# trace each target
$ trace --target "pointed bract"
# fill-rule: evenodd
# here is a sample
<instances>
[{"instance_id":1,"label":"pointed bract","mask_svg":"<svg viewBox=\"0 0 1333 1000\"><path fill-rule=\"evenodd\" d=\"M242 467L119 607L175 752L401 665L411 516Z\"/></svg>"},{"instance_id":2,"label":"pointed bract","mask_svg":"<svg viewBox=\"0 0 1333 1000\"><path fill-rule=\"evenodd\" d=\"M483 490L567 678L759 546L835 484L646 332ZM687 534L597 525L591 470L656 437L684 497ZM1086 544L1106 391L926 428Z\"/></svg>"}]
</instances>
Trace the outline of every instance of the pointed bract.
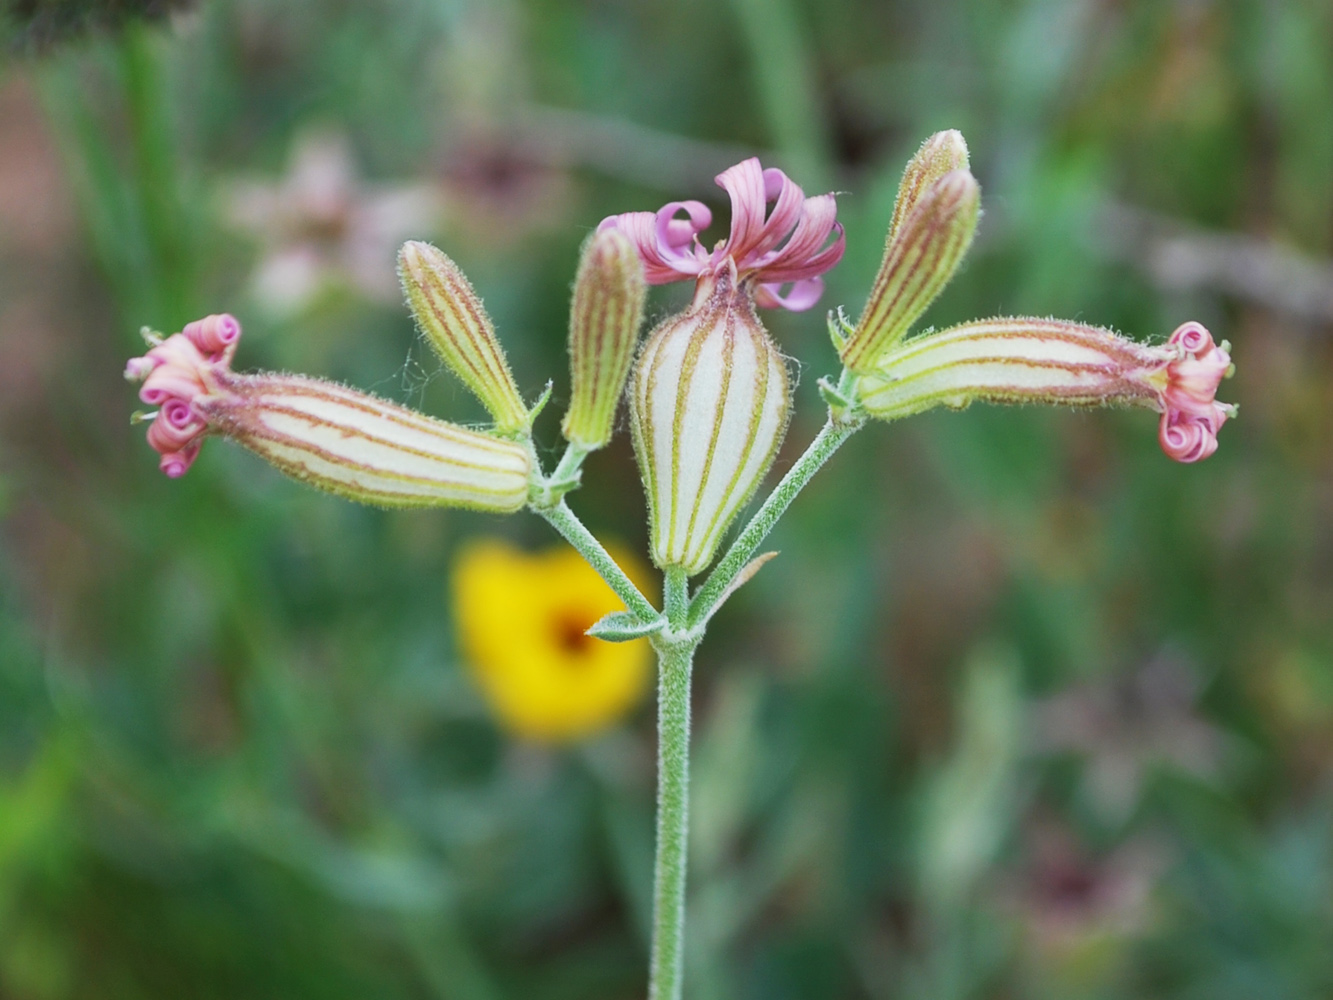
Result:
<instances>
[{"instance_id":1,"label":"pointed bract","mask_svg":"<svg viewBox=\"0 0 1333 1000\"><path fill-rule=\"evenodd\" d=\"M444 362L480 400L494 418L496 431L504 435L528 431L530 415L517 389L492 324L480 300L459 267L439 249L423 242L411 241L404 244L399 253L399 272L407 301L423 333Z\"/></svg>"},{"instance_id":2,"label":"pointed bract","mask_svg":"<svg viewBox=\"0 0 1333 1000\"><path fill-rule=\"evenodd\" d=\"M888 241L885 255L860 320L841 350L843 363L854 372L867 373L875 369L877 359L899 341L951 280L973 240L979 212L981 190L968 170L952 170L932 183L914 203Z\"/></svg>"},{"instance_id":3,"label":"pointed bract","mask_svg":"<svg viewBox=\"0 0 1333 1000\"><path fill-rule=\"evenodd\" d=\"M603 447L611 438L616 409L629 374L640 327L647 287L639 257L633 242L621 231L609 228L596 233L585 242L571 305L569 344L571 360L571 403L562 423L562 431L567 441L589 451Z\"/></svg>"}]
</instances>

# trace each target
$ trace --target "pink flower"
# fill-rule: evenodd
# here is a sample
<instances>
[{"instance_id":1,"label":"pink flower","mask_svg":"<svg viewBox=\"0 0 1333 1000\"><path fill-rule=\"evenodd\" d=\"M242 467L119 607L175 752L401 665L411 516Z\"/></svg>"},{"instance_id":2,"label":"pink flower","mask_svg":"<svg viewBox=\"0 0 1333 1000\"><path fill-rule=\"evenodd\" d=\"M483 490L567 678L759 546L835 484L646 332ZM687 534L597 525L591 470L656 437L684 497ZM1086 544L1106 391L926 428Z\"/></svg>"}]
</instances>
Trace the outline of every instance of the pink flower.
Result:
<instances>
[{"instance_id":1,"label":"pink flower","mask_svg":"<svg viewBox=\"0 0 1333 1000\"><path fill-rule=\"evenodd\" d=\"M824 291L820 275L838 264L846 248L842 226L836 222L836 202L833 194L806 198L801 188L777 168L762 169L758 158L750 158L719 174L715 181L726 190L733 205L730 236L709 252L697 237L713 221L711 211L699 201L672 201L656 212L630 212L606 218L598 229L617 228L632 238L644 263L646 279L652 284L703 278L734 267L737 283L751 290L756 304L767 308L782 307L796 312L811 308Z\"/></svg>"},{"instance_id":2,"label":"pink flower","mask_svg":"<svg viewBox=\"0 0 1333 1000\"><path fill-rule=\"evenodd\" d=\"M456 506L505 513L520 509L528 499L531 457L522 443L447 423L365 393L317 379L266 372L240 376L229 369L241 332L238 321L224 313L193 322L167 339L150 338L151 350L126 364L126 378L141 382L140 399L157 407L147 434L148 443L161 455L160 469L172 479L184 475L197 456L205 435L230 437L293 478L353 500L384 507Z\"/></svg>"},{"instance_id":3,"label":"pink flower","mask_svg":"<svg viewBox=\"0 0 1333 1000\"><path fill-rule=\"evenodd\" d=\"M187 324L181 332L154 344L147 354L129 361L125 371L126 379L143 382L138 396L144 403L158 407L147 435L149 444L161 455L160 469L170 478L179 478L188 470L198 454L207 425L194 408L195 399L208 392L210 371L215 366L225 369L233 356L241 334L240 323L229 314L216 314Z\"/></svg>"},{"instance_id":4,"label":"pink flower","mask_svg":"<svg viewBox=\"0 0 1333 1000\"><path fill-rule=\"evenodd\" d=\"M1232 366L1226 343L1217 347L1208 331L1195 321L1179 327L1168 340L1168 348L1175 348L1176 356L1166 367L1167 384L1162 394L1163 409L1158 438L1168 456L1182 462L1194 462L1208 457L1218 448L1217 432L1226 420L1235 414L1235 406L1216 402L1215 395L1221 380L1230 373Z\"/></svg>"},{"instance_id":5,"label":"pink flower","mask_svg":"<svg viewBox=\"0 0 1333 1000\"><path fill-rule=\"evenodd\" d=\"M1216 347L1208 331L1194 321L1180 326L1162 346L1142 345L1105 329L1063 320L996 316L904 339L878 358L872 371L857 378L857 399L869 416L890 421L942 405L960 410L978 400L996 403L1084 406L1120 405L1149 407L1161 414L1159 441L1170 458L1191 463L1210 456L1217 448L1217 431L1237 410L1214 399L1220 381L1233 371L1226 342Z\"/></svg>"}]
</instances>

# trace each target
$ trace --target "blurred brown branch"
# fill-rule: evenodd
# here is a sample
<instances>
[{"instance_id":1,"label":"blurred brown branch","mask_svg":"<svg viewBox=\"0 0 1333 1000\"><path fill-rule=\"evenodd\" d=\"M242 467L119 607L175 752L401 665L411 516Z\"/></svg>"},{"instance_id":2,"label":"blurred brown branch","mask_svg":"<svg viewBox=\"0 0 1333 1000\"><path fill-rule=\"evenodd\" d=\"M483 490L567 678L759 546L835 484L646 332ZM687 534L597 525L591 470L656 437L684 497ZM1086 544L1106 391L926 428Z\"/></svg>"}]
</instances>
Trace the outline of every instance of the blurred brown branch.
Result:
<instances>
[{"instance_id":1,"label":"blurred brown branch","mask_svg":"<svg viewBox=\"0 0 1333 1000\"><path fill-rule=\"evenodd\" d=\"M1112 257L1138 266L1158 288L1171 291L1211 291L1321 325L1333 325L1333 261L1306 256L1270 241L1238 234L1212 231L1126 204L1109 201L1099 212L1096 230L1097 249Z\"/></svg>"},{"instance_id":2,"label":"blurred brown branch","mask_svg":"<svg viewBox=\"0 0 1333 1000\"><path fill-rule=\"evenodd\" d=\"M711 190L714 176L735 162L762 152L748 147L697 140L650 128L622 119L546 106L529 105L518 114L513 137L532 158L549 166L586 168L626 181L667 190Z\"/></svg>"}]
</instances>

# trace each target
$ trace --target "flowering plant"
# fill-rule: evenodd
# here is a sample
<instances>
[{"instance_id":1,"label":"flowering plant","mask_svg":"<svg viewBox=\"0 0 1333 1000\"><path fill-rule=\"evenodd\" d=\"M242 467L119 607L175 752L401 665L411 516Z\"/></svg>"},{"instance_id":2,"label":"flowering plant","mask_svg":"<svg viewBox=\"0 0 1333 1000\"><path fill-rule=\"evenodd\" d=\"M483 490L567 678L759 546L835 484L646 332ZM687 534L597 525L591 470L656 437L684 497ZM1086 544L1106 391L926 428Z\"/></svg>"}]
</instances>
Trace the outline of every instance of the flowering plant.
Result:
<instances>
[{"instance_id":1,"label":"flowering plant","mask_svg":"<svg viewBox=\"0 0 1333 1000\"><path fill-rule=\"evenodd\" d=\"M702 202L684 201L607 218L583 246L570 320L571 403L561 426L568 448L549 474L538 459L531 428L551 389L530 407L523 399L483 305L457 266L435 247L410 241L400 252L400 274L408 302L423 332L448 367L478 396L495 421L488 430L466 429L327 381L269 373L238 375L229 369L242 331L231 316L210 316L165 339L150 335L150 350L126 368L152 412L148 438L168 476L184 475L207 435L229 436L292 476L354 500L384 506L460 506L508 514L526 506L546 519L606 582L625 607L597 620L587 635L613 644L648 639L658 656L659 784L650 997L666 1000L681 995L689 757L690 685L693 656L714 613L770 556L758 548L794 498L845 440L873 420L894 420L941 405L959 409L973 402L1141 406L1160 413L1160 445L1172 459L1191 463L1213 454L1219 429L1236 411L1214 398L1221 379L1232 372L1229 349L1196 323L1185 323L1160 347L1135 342L1103 328L1049 319L1001 317L913 335L911 329L961 265L976 229L981 197L961 134L943 131L927 141L905 169L879 271L858 321L830 313L829 330L844 366L839 379L820 381L829 419L718 559L729 528L756 492L783 441L792 406L787 363L759 318L758 308L810 309L823 294L822 277L844 254L834 195L809 197L782 172L747 159L717 177L733 207L729 235L709 251L699 238L713 219ZM652 561L665 572L661 607L650 601L568 506L565 496L580 485L583 461L612 437L617 401L628 395L634 449L647 496ZM636 351L647 284L695 280L695 296L683 311L660 322Z\"/></svg>"}]
</instances>

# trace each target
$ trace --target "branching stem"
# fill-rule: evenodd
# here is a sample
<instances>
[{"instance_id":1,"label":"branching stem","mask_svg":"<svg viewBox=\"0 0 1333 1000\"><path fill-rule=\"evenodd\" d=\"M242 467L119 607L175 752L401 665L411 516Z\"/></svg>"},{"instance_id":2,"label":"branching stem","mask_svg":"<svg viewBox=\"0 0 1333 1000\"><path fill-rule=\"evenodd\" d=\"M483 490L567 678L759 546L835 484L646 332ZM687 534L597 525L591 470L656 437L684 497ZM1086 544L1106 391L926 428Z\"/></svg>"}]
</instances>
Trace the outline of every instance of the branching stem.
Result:
<instances>
[{"instance_id":1,"label":"branching stem","mask_svg":"<svg viewBox=\"0 0 1333 1000\"><path fill-rule=\"evenodd\" d=\"M658 618L660 613L639 590L596 538L562 500L552 506L544 507L533 505L532 508L551 524L583 557L624 602L628 610L646 622Z\"/></svg>"},{"instance_id":2,"label":"branching stem","mask_svg":"<svg viewBox=\"0 0 1333 1000\"><path fill-rule=\"evenodd\" d=\"M750 521L733 542L721 560L697 591L690 605L688 625L693 627L705 624L716 610L734 580L754 556L759 546L797 495L838 448L863 425L863 420L853 417L836 418L833 414L800 458L796 461Z\"/></svg>"}]
</instances>

